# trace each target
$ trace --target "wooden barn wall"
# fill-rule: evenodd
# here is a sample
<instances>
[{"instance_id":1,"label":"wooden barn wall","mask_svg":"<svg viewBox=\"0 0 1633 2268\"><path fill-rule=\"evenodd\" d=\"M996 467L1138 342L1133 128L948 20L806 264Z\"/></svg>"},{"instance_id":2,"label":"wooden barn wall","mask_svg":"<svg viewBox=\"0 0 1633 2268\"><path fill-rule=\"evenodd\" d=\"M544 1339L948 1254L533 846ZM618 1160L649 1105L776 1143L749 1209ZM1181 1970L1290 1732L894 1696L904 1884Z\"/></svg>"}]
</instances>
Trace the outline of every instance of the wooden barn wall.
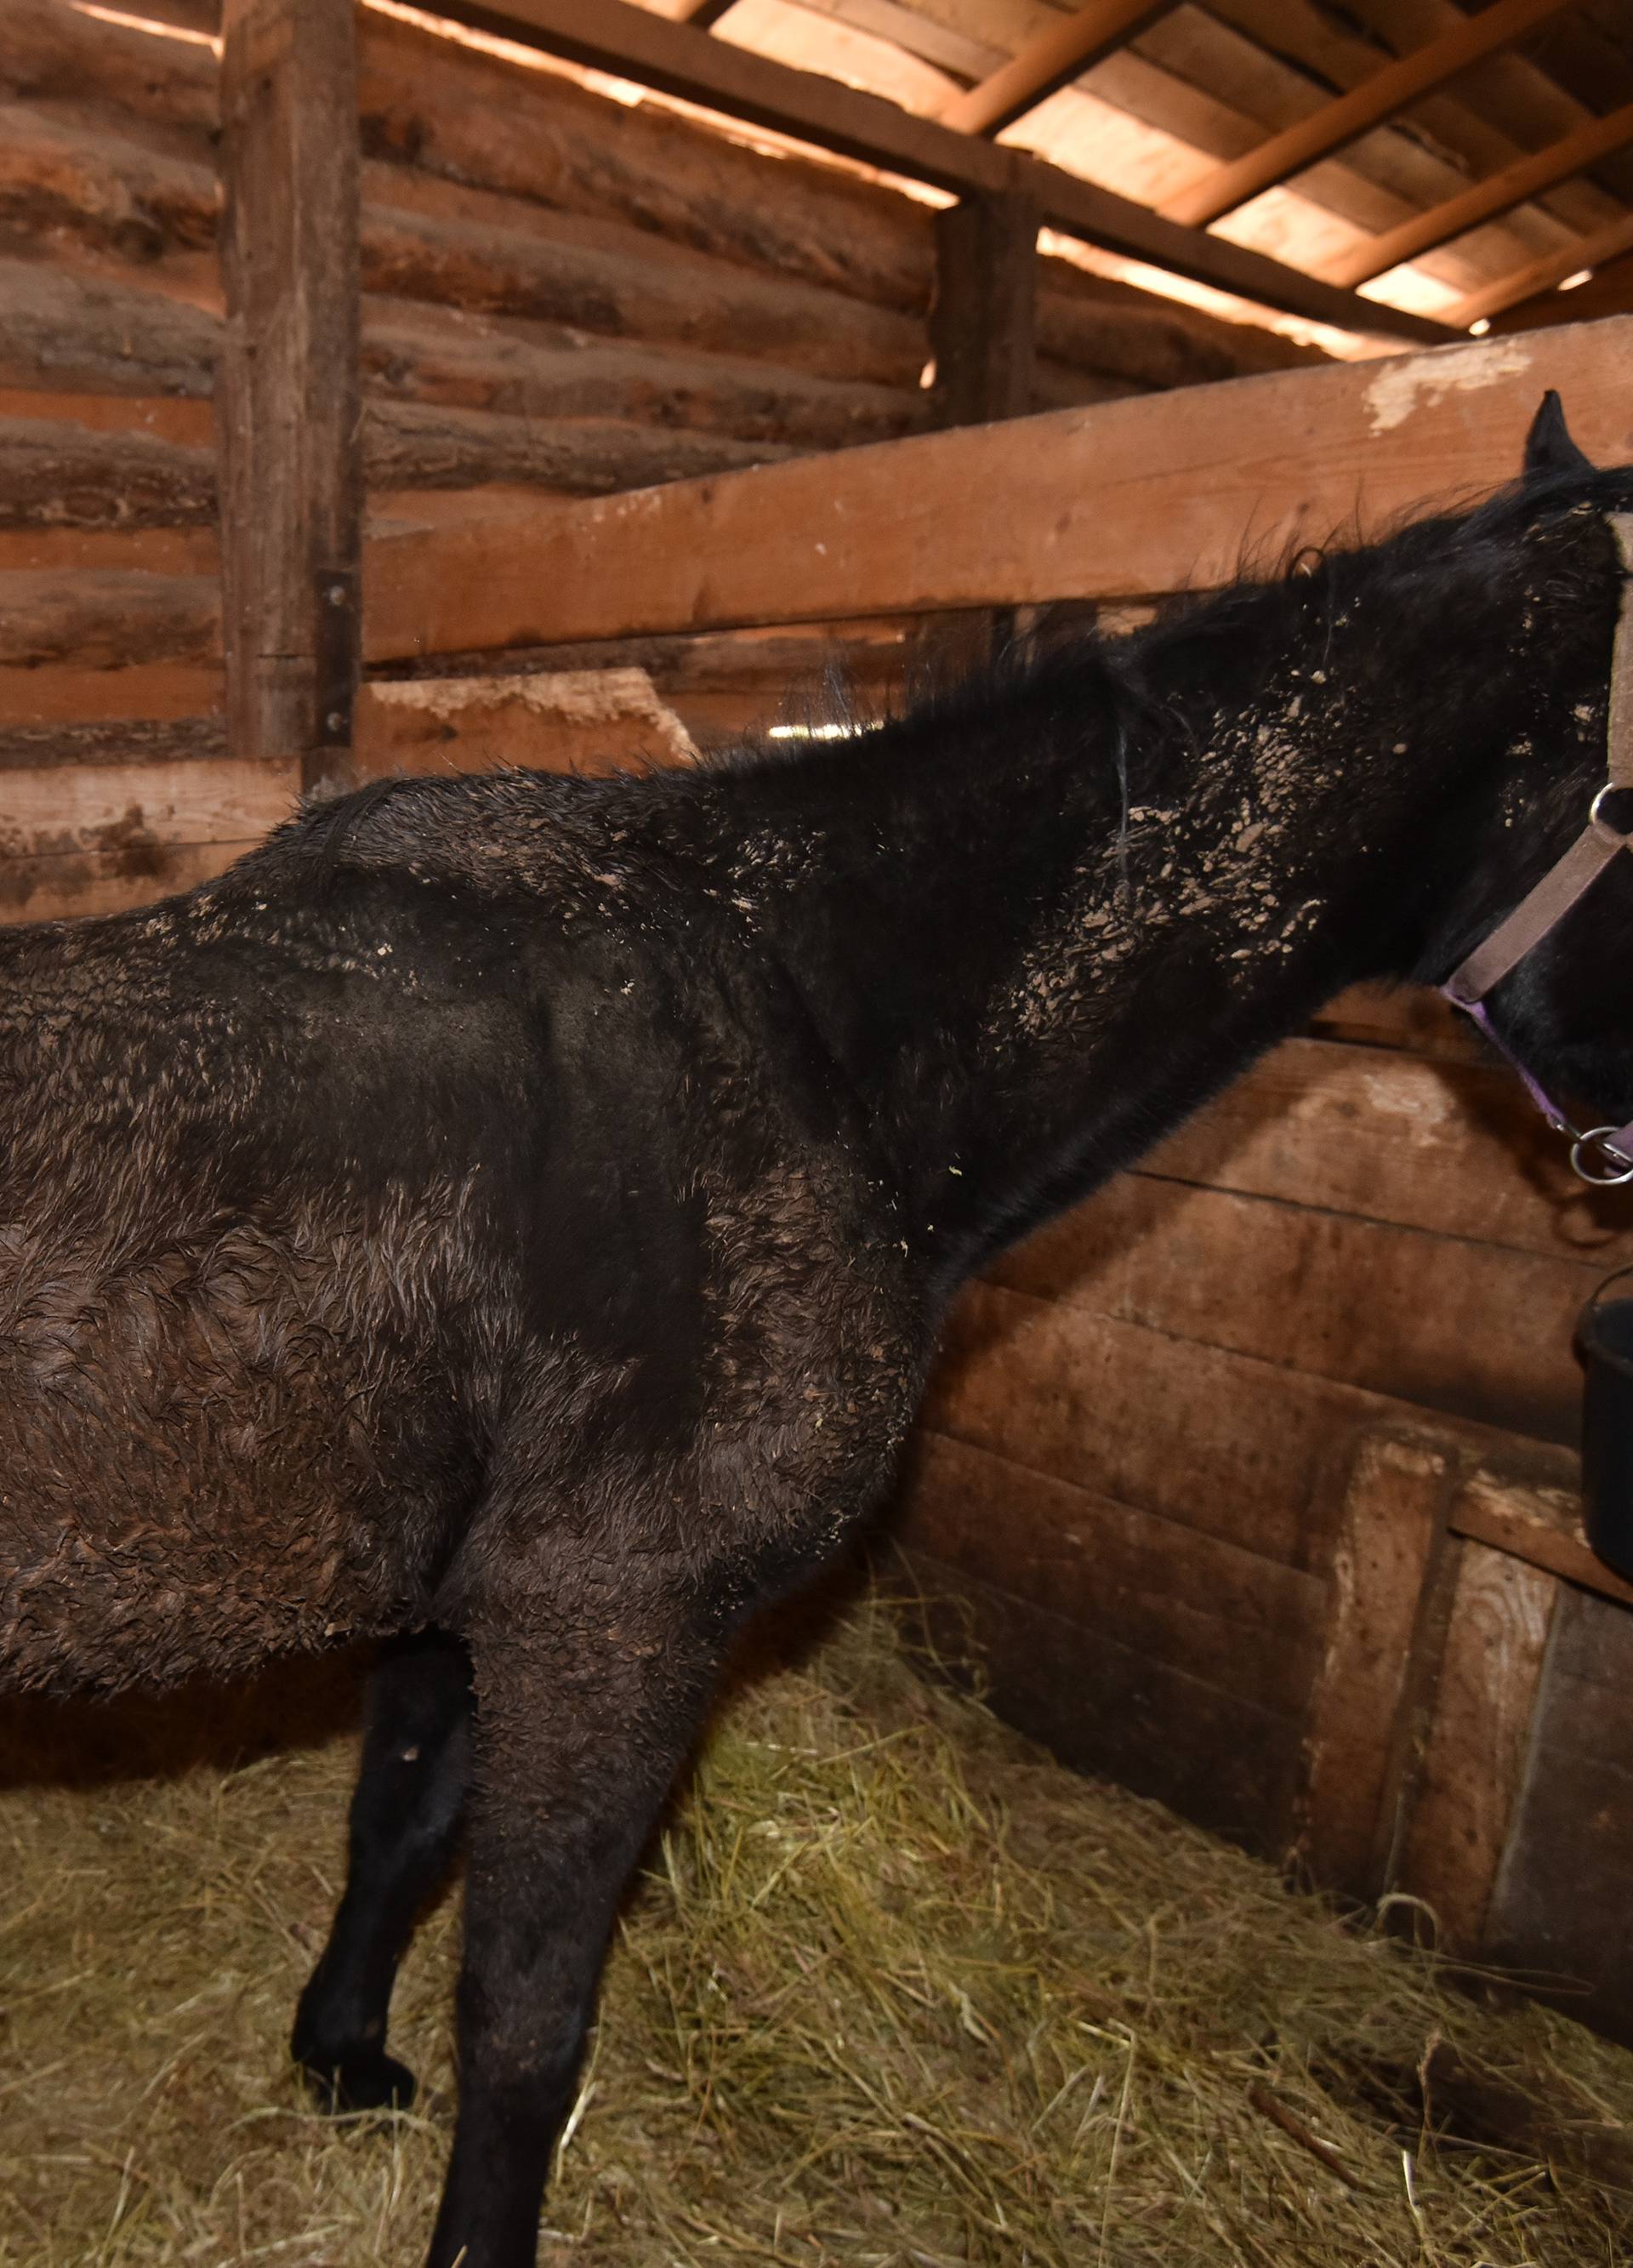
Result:
<instances>
[{"instance_id":1,"label":"wooden barn wall","mask_svg":"<svg viewBox=\"0 0 1633 2268\"><path fill-rule=\"evenodd\" d=\"M371 526L412 526L543 493L603 492L917 431L942 413L925 376L937 267L931 208L829 166L763 154L647 102L624 106L551 73L518 69L367 10L359 13L364 451ZM224 744L212 391L223 307L217 247L215 0L143 0L179 38L77 12L63 0L7 0L0 66L0 918L107 910L202 879L288 810L296 785L291 765L234 761ZM1278 338L1170 307L1052 259L1040 261L1035 407L1095 401L1310 358ZM776 705L767 661L715 644L694 664L671 657L705 733L737 731ZM371 766L392 761L392 737L375 715ZM864 680L880 659L866 635L857 644Z\"/></svg>"}]
</instances>

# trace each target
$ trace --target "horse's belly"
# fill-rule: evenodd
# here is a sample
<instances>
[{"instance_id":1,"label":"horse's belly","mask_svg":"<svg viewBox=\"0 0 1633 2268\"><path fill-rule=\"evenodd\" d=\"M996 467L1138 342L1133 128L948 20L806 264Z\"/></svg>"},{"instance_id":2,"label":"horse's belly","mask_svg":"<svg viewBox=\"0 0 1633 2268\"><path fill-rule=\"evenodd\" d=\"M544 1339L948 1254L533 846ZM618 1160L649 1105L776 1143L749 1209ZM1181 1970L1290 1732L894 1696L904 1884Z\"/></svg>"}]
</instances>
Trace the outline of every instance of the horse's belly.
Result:
<instances>
[{"instance_id":1,"label":"horse's belly","mask_svg":"<svg viewBox=\"0 0 1633 2268\"><path fill-rule=\"evenodd\" d=\"M14 1269L0 1326L0 1680L62 1690L240 1673L270 1653L398 1624L413 1613L461 1477L457 1396L428 1346L381 1318L361 1315L342 1285L284 1267L248 1271L172 1251L162 1262L118 1276Z\"/></svg>"}]
</instances>

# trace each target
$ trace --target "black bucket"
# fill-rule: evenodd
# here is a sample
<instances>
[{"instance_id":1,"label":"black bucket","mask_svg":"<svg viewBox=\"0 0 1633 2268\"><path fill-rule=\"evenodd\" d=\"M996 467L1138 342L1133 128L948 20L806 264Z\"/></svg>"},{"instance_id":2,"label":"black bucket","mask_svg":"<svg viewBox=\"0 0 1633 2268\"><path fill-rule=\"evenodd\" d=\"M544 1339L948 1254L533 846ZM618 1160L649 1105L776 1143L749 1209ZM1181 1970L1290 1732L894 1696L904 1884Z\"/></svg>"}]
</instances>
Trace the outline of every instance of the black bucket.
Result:
<instances>
[{"instance_id":1,"label":"black bucket","mask_svg":"<svg viewBox=\"0 0 1633 2268\"><path fill-rule=\"evenodd\" d=\"M1578 1327L1578 1347L1585 1366L1583 1449L1584 1517L1587 1538L1596 1554L1620 1575L1633 1580L1633 1270L1630 1266L1607 1278L1584 1308Z\"/></svg>"}]
</instances>

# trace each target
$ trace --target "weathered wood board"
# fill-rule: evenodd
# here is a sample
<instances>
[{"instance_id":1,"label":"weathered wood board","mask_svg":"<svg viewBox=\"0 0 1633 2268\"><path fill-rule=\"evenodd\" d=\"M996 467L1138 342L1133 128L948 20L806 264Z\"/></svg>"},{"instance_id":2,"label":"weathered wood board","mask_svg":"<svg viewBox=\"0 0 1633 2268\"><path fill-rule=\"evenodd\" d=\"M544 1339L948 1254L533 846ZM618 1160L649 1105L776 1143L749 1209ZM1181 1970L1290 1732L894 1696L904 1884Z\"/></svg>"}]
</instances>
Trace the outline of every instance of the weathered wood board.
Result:
<instances>
[{"instance_id":1,"label":"weathered wood board","mask_svg":"<svg viewBox=\"0 0 1633 2268\"><path fill-rule=\"evenodd\" d=\"M1633 405L1625 379L1633 346L1633 317L1387 359L1239 379L1199 394L1147 395L1077 411L928 435L867 450L541 512L530 527L450 530L428 545L376 539L365 558L366 648L371 658L560 639L828 618L842 615L1167 593L1227 579L1240 570L1245 541L1269 562L1299 542L1323 542L1357 521L1379 523L1429 498L1491 488L1517 475L1526 431L1546 387L1561 390L1580 444L1600 461L1633 456Z\"/></svg>"}]
</instances>

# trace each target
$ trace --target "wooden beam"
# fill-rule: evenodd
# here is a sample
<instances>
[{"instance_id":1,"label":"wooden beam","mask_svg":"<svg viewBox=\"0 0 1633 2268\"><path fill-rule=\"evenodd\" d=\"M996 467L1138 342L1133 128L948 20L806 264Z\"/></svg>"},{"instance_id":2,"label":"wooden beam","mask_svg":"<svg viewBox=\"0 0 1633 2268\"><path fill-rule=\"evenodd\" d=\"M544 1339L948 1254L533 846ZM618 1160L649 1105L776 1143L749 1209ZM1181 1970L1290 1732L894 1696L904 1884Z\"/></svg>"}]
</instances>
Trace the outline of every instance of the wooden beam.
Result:
<instances>
[{"instance_id":1,"label":"wooden beam","mask_svg":"<svg viewBox=\"0 0 1633 2268\"><path fill-rule=\"evenodd\" d=\"M1234 161L1223 165L1163 202L1159 210L1174 221L1203 226L1339 150L1407 105L1572 4L1572 0L1497 0L1497 4L1408 54Z\"/></svg>"},{"instance_id":2,"label":"wooden beam","mask_svg":"<svg viewBox=\"0 0 1633 2268\"><path fill-rule=\"evenodd\" d=\"M1535 260L1462 298L1449 311L1448 320L1465 326L1536 297L1539 292L1550 291L1581 268L1595 268L1633 249L1633 212L1586 236L1578 236L1543 260ZM1570 302L1563 298L1551 320L1557 324L1570 321Z\"/></svg>"},{"instance_id":3,"label":"wooden beam","mask_svg":"<svg viewBox=\"0 0 1633 2268\"><path fill-rule=\"evenodd\" d=\"M231 744L239 757L297 756L305 787L345 777L359 662L362 476L359 391L359 171L354 11L349 0L225 0L221 80L224 205L221 242L227 320L217 398L222 442L223 572Z\"/></svg>"},{"instance_id":4,"label":"wooden beam","mask_svg":"<svg viewBox=\"0 0 1633 2268\"><path fill-rule=\"evenodd\" d=\"M1230 579L1247 528L1262 556L1298 540L1326 541L1357 513L1380 522L1431 497L1484 488L1519 472L1525 432L1546 387L1562 390L1580 445L1601 462L1633 457L1633 406L1625 379L1633 354L1633 316L1377 362L1339 363L920 437L707 479L376 541L369 549L368 647L371 659L566 639L1165 593Z\"/></svg>"},{"instance_id":5,"label":"wooden beam","mask_svg":"<svg viewBox=\"0 0 1633 2268\"><path fill-rule=\"evenodd\" d=\"M1455 197L1444 202L1379 237L1363 241L1353 252L1322 264L1329 278L1351 285L1379 275L1496 217L1596 162L1633 139L1633 102L1585 124L1526 158L1514 161Z\"/></svg>"},{"instance_id":6,"label":"wooden beam","mask_svg":"<svg viewBox=\"0 0 1633 2268\"><path fill-rule=\"evenodd\" d=\"M620 0L438 0L437 14L467 27L607 72L962 196L973 191L1017 191L1034 197L1045 225L1100 247L1263 305L1351 330L1431 342L1448 336L1443 325L1341 291L1264 255L1176 224L1150 209L1023 154L910 114L883 99L751 53Z\"/></svg>"},{"instance_id":7,"label":"wooden beam","mask_svg":"<svg viewBox=\"0 0 1633 2268\"><path fill-rule=\"evenodd\" d=\"M1027 196L1012 193L968 197L937 215L937 291L930 324L937 385L946 423L958 426L1026 415L1032 408L1035 369L1038 208Z\"/></svg>"},{"instance_id":8,"label":"wooden beam","mask_svg":"<svg viewBox=\"0 0 1633 2268\"><path fill-rule=\"evenodd\" d=\"M943 124L967 133L991 136L1038 106L1138 33L1173 4L1173 0L1093 0L1028 41L1008 63L974 87L953 99L939 114Z\"/></svg>"},{"instance_id":9,"label":"wooden beam","mask_svg":"<svg viewBox=\"0 0 1633 2268\"><path fill-rule=\"evenodd\" d=\"M725 16L735 4L735 0L686 0L686 4L675 12L671 20L686 23L705 31L709 30Z\"/></svg>"}]
</instances>

